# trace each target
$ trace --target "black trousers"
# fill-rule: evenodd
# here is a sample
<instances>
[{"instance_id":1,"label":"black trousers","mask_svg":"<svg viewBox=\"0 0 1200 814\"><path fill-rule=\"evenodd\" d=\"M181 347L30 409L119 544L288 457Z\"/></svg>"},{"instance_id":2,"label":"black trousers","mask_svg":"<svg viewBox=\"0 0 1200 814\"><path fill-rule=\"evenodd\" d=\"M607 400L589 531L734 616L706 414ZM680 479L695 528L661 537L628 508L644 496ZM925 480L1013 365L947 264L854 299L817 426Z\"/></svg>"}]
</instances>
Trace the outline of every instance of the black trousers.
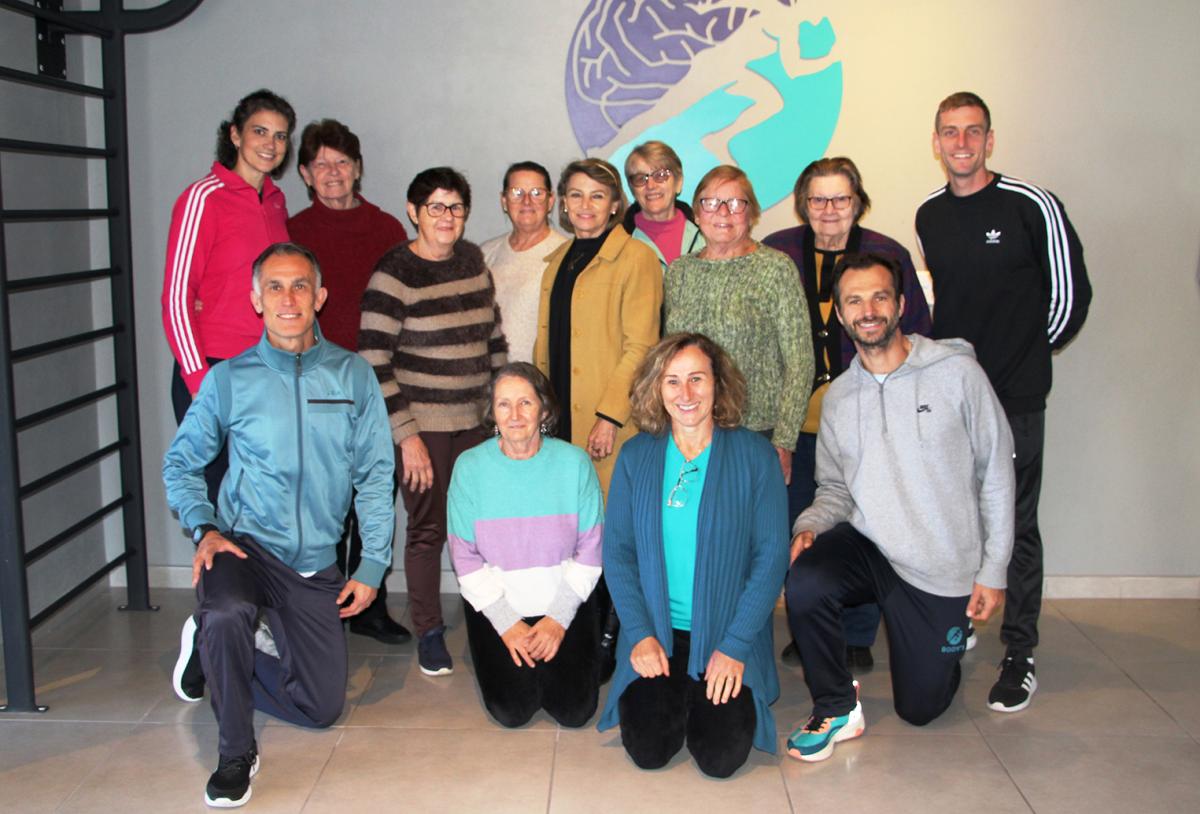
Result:
<instances>
[{"instance_id":1,"label":"black trousers","mask_svg":"<svg viewBox=\"0 0 1200 814\"><path fill-rule=\"evenodd\" d=\"M483 614L475 610L468 601L463 602L469 647L485 708L497 722L506 727L519 727L528 722L539 709L543 709L561 725L575 728L584 726L595 713L598 703L599 679L598 649L600 622L596 594L594 590L592 595L579 607L554 658L549 661L536 661L533 667L515 665L499 634ZM530 617L523 620L532 625L542 617Z\"/></svg>"},{"instance_id":2,"label":"black trousers","mask_svg":"<svg viewBox=\"0 0 1200 814\"><path fill-rule=\"evenodd\" d=\"M253 712L256 708L296 725L321 728L331 726L343 710L347 677L347 647L336 598L345 582L334 564L306 579L248 537L238 536L231 539L249 556L244 560L226 552L215 555L212 570L202 570L197 592L199 602L197 611L199 652L219 730L220 755L243 755L254 742ZM277 659L255 649L255 632L260 609L264 612L279 655Z\"/></svg>"},{"instance_id":3,"label":"black trousers","mask_svg":"<svg viewBox=\"0 0 1200 814\"><path fill-rule=\"evenodd\" d=\"M215 509L217 505L220 484L229 466L227 445L223 444L217 456L205 469L205 477L209 501ZM171 396L173 409L177 424L181 424L184 417L193 400L182 377L178 362L174 363L171 385ZM207 357L207 361L210 366L223 360Z\"/></svg>"},{"instance_id":4,"label":"black trousers","mask_svg":"<svg viewBox=\"0 0 1200 814\"><path fill-rule=\"evenodd\" d=\"M1001 638L1008 648L1029 656L1038 643L1038 627L1043 589L1043 546L1038 523L1038 509L1042 477L1045 410L1008 417L1014 441L1016 489L1014 546L1007 573L1007 587Z\"/></svg>"},{"instance_id":5,"label":"black trousers","mask_svg":"<svg viewBox=\"0 0 1200 814\"><path fill-rule=\"evenodd\" d=\"M793 454L792 477L788 489L789 516L788 521L790 530L800 513L813 503L817 486L815 479L816 434L800 432ZM871 602L856 606L848 605L843 608L842 621L847 645L870 648L875 644L881 616L878 605Z\"/></svg>"},{"instance_id":6,"label":"black trousers","mask_svg":"<svg viewBox=\"0 0 1200 814\"><path fill-rule=\"evenodd\" d=\"M705 681L692 679L687 672L690 649L690 635L687 631L673 630L673 653L669 659L669 676L635 679L623 692L618 702L622 743L633 762L641 769L661 769L685 744L701 771L706 775L719 778L729 777L745 763L751 749L756 725L756 714L752 690L744 684L738 696L719 706L705 698Z\"/></svg>"},{"instance_id":7,"label":"black trousers","mask_svg":"<svg viewBox=\"0 0 1200 814\"><path fill-rule=\"evenodd\" d=\"M887 626L894 705L898 716L913 725L924 725L941 715L950 704L961 680L960 658L965 650L967 620L965 613L969 596L944 597L924 592L901 579L874 543L845 522L818 536L813 546L798 557L789 570L785 586L789 626L797 644L816 717L832 717L847 714L856 703L852 677L845 663L845 642L841 620L844 605L878 602Z\"/></svg>"}]
</instances>

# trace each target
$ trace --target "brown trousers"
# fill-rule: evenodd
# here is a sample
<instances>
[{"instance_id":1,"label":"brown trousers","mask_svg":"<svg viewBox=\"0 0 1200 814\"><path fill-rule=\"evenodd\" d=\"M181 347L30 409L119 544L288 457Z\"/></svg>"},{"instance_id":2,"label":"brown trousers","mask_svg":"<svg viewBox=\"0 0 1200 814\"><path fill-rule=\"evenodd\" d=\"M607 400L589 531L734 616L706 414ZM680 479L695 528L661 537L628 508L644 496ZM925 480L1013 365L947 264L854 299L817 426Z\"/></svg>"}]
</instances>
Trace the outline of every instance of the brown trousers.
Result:
<instances>
[{"instance_id":1,"label":"brown trousers","mask_svg":"<svg viewBox=\"0 0 1200 814\"><path fill-rule=\"evenodd\" d=\"M424 494L411 491L401 480L400 491L407 512L406 537L404 560L411 618L418 637L444 625L440 597L441 554L447 537L447 496L453 466L459 455L488 438L483 428L451 432L420 432L432 462L434 484ZM397 478L404 477L397 450Z\"/></svg>"}]
</instances>

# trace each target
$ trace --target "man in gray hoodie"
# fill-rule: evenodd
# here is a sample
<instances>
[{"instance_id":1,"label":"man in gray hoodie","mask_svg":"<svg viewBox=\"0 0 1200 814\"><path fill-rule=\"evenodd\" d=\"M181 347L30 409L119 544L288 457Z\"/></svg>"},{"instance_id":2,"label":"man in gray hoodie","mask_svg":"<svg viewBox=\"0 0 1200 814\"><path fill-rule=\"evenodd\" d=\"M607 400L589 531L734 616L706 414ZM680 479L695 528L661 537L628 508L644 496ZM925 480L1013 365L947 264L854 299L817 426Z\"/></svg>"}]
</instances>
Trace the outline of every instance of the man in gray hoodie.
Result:
<instances>
[{"instance_id":1,"label":"man in gray hoodie","mask_svg":"<svg viewBox=\"0 0 1200 814\"><path fill-rule=\"evenodd\" d=\"M907 722L922 726L939 716L950 704L960 681L968 620L984 621L1002 604L1013 539L1014 476L1012 435L1002 408L968 342L955 339L936 341L896 330L904 306L898 265L890 258L872 254L846 254L833 273L833 295L837 316L858 352L849 369L832 384L824 400L816 450L817 493L814 502L795 521L786 594L790 629L797 644L814 706L811 718L788 738L788 754L807 762L828 758L837 742L862 735L865 725L856 685L845 665L841 611L844 606L877 601L887 625L895 710Z\"/></svg>"}]
</instances>

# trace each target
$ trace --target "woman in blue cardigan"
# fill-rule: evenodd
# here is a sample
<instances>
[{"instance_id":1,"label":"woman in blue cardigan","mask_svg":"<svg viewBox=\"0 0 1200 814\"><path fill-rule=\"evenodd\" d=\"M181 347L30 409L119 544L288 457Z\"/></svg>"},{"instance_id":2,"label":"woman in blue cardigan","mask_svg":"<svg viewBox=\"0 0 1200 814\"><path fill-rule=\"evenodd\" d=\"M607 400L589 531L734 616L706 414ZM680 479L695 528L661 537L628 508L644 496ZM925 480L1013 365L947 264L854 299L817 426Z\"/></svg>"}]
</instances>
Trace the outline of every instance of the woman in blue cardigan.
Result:
<instances>
[{"instance_id":1,"label":"woman in blue cardigan","mask_svg":"<svg viewBox=\"0 0 1200 814\"><path fill-rule=\"evenodd\" d=\"M633 418L643 431L624 446L617 461L607 508L603 558L604 574L621 622L616 673L599 726L602 731L620 723L623 746L638 767L661 768L686 743L700 770L712 777L728 777L744 763L752 746L774 754L777 730L769 706L780 694L773 654L771 615L788 566L787 496L776 453L765 436L739 427L745 398L745 380L724 350L702 334L676 334L666 337L645 357L632 387Z\"/></svg>"}]
</instances>

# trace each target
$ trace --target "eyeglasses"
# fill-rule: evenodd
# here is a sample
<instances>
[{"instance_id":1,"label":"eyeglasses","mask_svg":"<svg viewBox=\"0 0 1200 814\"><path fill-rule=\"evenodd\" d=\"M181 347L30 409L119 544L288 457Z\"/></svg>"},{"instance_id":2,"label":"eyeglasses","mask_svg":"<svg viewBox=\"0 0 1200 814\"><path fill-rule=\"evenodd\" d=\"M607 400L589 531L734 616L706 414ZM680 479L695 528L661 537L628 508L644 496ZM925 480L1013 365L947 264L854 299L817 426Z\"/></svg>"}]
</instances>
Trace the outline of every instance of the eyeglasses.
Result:
<instances>
[{"instance_id":1,"label":"eyeglasses","mask_svg":"<svg viewBox=\"0 0 1200 814\"><path fill-rule=\"evenodd\" d=\"M717 213L723 204L731 215L735 215L745 211L748 207L749 203L748 199L738 198L721 199L717 198L701 198L699 201L700 207L704 212L711 213Z\"/></svg>"},{"instance_id":2,"label":"eyeglasses","mask_svg":"<svg viewBox=\"0 0 1200 814\"><path fill-rule=\"evenodd\" d=\"M439 202L430 202L423 205L430 216L435 217L440 217L448 211L451 213L454 218L465 218L467 214L468 208L464 203L457 203L449 205Z\"/></svg>"},{"instance_id":3,"label":"eyeglasses","mask_svg":"<svg viewBox=\"0 0 1200 814\"><path fill-rule=\"evenodd\" d=\"M828 204L832 203L835 210L845 210L850 204L853 198L850 194L830 197L820 196L808 196L807 203L810 208L817 211L824 210Z\"/></svg>"},{"instance_id":4,"label":"eyeglasses","mask_svg":"<svg viewBox=\"0 0 1200 814\"><path fill-rule=\"evenodd\" d=\"M661 168L649 173L637 173L627 175L627 180L631 187L636 188L640 188L645 186L652 178L656 183L661 184L668 182L673 176L672 170L665 168Z\"/></svg>"},{"instance_id":5,"label":"eyeglasses","mask_svg":"<svg viewBox=\"0 0 1200 814\"><path fill-rule=\"evenodd\" d=\"M547 189L539 187L534 187L529 189L525 189L518 187L512 187L507 190L507 197L519 203L527 198L533 202L540 202L545 199L548 193Z\"/></svg>"},{"instance_id":6,"label":"eyeglasses","mask_svg":"<svg viewBox=\"0 0 1200 814\"><path fill-rule=\"evenodd\" d=\"M671 508L682 508L686 505L688 497L687 486L695 482L699 471L699 466L691 461L685 461L680 471L676 485L671 490L667 498L666 505Z\"/></svg>"}]
</instances>

